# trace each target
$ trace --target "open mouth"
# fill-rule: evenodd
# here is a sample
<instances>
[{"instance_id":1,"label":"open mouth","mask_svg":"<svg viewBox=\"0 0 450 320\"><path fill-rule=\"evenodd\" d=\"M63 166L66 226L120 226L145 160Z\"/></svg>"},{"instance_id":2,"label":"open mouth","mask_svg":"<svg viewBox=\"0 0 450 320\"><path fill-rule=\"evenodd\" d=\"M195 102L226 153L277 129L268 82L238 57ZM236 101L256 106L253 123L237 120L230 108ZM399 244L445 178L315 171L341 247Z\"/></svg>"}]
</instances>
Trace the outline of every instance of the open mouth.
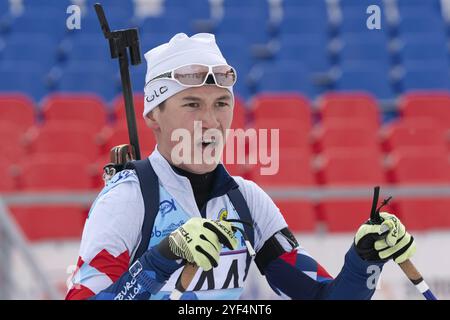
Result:
<instances>
[{"instance_id":1,"label":"open mouth","mask_svg":"<svg viewBox=\"0 0 450 320\"><path fill-rule=\"evenodd\" d=\"M201 142L202 147L205 147L210 145L214 145L216 142L214 137L211 138L205 139L204 138Z\"/></svg>"}]
</instances>

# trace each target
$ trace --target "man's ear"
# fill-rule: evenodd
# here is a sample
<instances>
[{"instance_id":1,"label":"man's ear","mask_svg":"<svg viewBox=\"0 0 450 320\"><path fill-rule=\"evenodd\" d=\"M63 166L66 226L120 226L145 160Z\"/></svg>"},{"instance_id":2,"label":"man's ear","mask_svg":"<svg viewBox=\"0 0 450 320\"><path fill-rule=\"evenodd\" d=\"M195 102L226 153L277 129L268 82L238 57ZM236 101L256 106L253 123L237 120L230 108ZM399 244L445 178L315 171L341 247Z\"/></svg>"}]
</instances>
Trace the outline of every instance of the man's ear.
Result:
<instances>
[{"instance_id":1,"label":"man's ear","mask_svg":"<svg viewBox=\"0 0 450 320\"><path fill-rule=\"evenodd\" d=\"M144 117L147 126L152 129L156 130L160 129L159 122L159 112L158 108L155 108Z\"/></svg>"}]
</instances>

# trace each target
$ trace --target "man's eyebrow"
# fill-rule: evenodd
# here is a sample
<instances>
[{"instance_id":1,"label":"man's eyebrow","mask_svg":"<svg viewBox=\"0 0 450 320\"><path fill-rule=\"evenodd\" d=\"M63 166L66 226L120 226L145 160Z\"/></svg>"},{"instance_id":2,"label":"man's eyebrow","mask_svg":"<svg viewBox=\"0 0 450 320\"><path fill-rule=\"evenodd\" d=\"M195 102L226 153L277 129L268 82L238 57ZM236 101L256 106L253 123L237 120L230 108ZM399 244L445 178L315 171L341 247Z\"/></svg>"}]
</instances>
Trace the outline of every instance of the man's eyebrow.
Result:
<instances>
[{"instance_id":1,"label":"man's eyebrow","mask_svg":"<svg viewBox=\"0 0 450 320\"><path fill-rule=\"evenodd\" d=\"M192 96L185 96L187 97L183 97L182 100L195 101L201 101L202 99L198 97Z\"/></svg>"},{"instance_id":2,"label":"man's eyebrow","mask_svg":"<svg viewBox=\"0 0 450 320\"><path fill-rule=\"evenodd\" d=\"M231 95L227 94L227 95L220 96L220 97L215 100L231 100Z\"/></svg>"}]
</instances>

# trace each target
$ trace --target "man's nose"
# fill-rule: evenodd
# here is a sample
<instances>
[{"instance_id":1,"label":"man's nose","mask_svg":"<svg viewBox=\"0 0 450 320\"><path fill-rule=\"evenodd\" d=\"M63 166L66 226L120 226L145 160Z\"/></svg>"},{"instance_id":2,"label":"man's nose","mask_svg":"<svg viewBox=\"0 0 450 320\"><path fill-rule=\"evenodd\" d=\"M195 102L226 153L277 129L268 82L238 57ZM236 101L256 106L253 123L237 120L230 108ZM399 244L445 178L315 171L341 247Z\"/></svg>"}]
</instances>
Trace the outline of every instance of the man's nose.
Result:
<instances>
[{"instance_id":1,"label":"man's nose","mask_svg":"<svg viewBox=\"0 0 450 320\"><path fill-rule=\"evenodd\" d=\"M208 108L202 114L201 120L202 122L202 127L207 129L212 128L218 128L219 126L219 122L217 118L217 116L213 108Z\"/></svg>"}]
</instances>

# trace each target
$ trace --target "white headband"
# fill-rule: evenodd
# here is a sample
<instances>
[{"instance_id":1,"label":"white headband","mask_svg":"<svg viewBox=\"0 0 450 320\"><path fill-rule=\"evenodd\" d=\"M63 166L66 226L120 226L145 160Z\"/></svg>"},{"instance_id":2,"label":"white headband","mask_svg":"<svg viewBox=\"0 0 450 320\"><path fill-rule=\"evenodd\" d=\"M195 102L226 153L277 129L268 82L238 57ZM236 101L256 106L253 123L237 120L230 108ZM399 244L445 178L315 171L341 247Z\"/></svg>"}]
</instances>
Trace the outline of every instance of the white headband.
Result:
<instances>
[{"instance_id":1,"label":"white headband","mask_svg":"<svg viewBox=\"0 0 450 320\"><path fill-rule=\"evenodd\" d=\"M167 43L161 45L149 51L144 55L147 62L147 71L145 80L146 84L152 79L168 71L184 65L193 64L218 65L227 63L215 41L215 37L213 34L203 33L196 34L190 37L183 33L178 33ZM145 116L161 103L170 97L181 91L190 88L180 85L175 81L168 79L158 79L145 86L144 90L145 96L143 117ZM227 88L230 92L233 96L233 88Z\"/></svg>"}]
</instances>

